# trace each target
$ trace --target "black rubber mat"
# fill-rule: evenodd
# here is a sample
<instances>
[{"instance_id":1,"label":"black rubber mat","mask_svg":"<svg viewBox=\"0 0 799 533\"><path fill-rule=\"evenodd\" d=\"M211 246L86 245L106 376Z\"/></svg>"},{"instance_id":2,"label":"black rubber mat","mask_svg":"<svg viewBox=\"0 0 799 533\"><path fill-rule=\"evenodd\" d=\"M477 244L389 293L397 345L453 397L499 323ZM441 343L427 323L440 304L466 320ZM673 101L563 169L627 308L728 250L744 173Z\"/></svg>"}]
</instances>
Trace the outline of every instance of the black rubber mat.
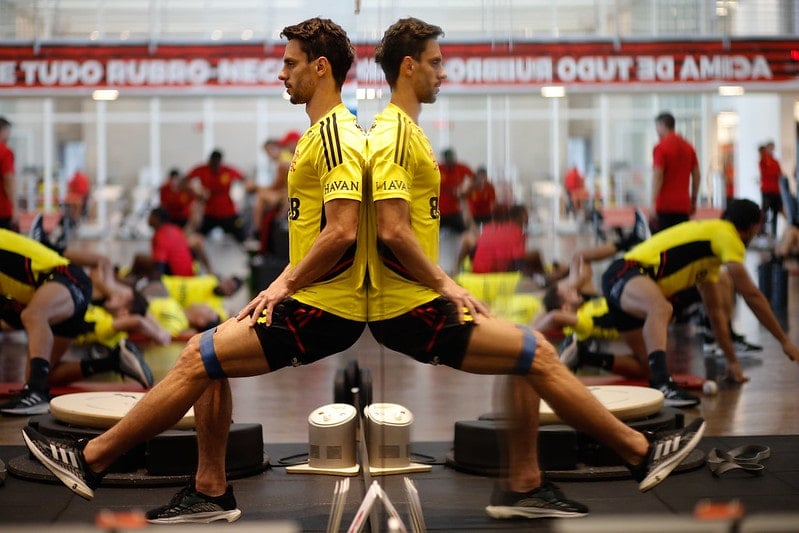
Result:
<instances>
[{"instance_id":1,"label":"black rubber mat","mask_svg":"<svg viewBox=\"0 0 799 533\"><path fill-rule=\"evenodd\" d=\"M674 474L650 492L641 493L634 482L626 479L594 481L558 481L567 496L588 505L592 514L578 522L587 524L594 518L652 515L653 519L664 520L675 516L690 517L697 503L704 500L717 502L740 501L747 516L767 516L772 514L797 512L799 507L799 436L706 437L698 448L706 452L713 448L727 450L746 444L770 446L771 456L763 462L765 469L757 477L742 471L732 471L715 478L707 467ZM558 522L551 519L499 522L491 519L483 512L496 479L460 472L444 465L451 443L413 443L414 460L433 464L431 472L409 475L418 490L427 529L433 531L554 531ZM341 477L287 473L282 463L295 461L307 452L307 444L265 445L271 467L263 473L232 481L245 522L290 520L296 522L302 531L325 531L335 484ZM62 486L19 479L9 473L4 486L0 486L0 514L3 524L93 524L95 515L102 510L122 511L151 508L166 503L175 491L175 487L131 488L100 488L92 501L85 501ZM409 507L401 474L374 478L379 482L406 521ZM365 493L362 477L352 477L343 517L342 526L349 525ZM23 447L0 447L0 460L8 464L10 460L28 454Z\"/></svg>"}]
</instances>

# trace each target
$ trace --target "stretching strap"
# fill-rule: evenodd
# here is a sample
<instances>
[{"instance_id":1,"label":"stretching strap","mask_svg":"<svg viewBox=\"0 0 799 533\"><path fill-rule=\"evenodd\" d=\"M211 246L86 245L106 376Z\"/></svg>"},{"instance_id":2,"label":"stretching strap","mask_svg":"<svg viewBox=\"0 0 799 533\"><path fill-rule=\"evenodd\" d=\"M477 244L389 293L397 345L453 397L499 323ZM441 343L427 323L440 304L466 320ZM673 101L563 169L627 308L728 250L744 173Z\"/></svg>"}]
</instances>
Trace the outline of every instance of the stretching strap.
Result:
<instances>
[{"instance_id":1,"label":"stretching strap","mask_svg":"<svg viewBox=\"0 0 799 533\"><path fill-rule=\"evenodd\" d=\"M201 336L200 343L200 355L208 376L212 379L216 379L225 378L226 376L217 357L214 346L213 339L213 334L217 328L213 328L205 331Z\"/></svg>"},{"instance_id":2,"label":"stretching strap","mask_svg":"<svg viewBox=\"0 0 799 533\"><path fill-rule=\"evenodd\" d=\"M528 328L520 328L523 333L523 344L522 349L516 364L513 370L513 373L519 375L524 375L528 374L532 366L534 357L537 347L537 340L532 331Z\"/></svg>"}]
</instances>

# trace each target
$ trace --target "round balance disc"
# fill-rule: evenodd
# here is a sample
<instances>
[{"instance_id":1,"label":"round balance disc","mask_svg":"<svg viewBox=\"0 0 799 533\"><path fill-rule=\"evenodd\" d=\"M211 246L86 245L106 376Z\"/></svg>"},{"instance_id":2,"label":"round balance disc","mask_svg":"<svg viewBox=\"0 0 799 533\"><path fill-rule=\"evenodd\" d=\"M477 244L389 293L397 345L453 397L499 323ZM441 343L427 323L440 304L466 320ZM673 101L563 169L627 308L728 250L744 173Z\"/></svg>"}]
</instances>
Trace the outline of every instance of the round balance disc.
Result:
<instances>
[{"instance_id":1,"label":"round balance disc","mask_svg":"<svg viewBox=\"0 0 799 533\"><path fill-rule=\"evenodd\" d=\"M591 386L587 387L597 400L615 416L621 420L631 420L645 417L657 413L662 409L664 402L663 394L658 390L647 387L616 385L603 385L601 386ZM562 420L556 415L548 404L542 400L540 407L540 424L563 424Z\"/></svg>"},{"instance_id":2,"label":"round balance disc","mask_svg":"<svg viewBox=\"0 0 799 533\"><path fill-rule=\"evenodd\" d=\"M92 428L106 429L111 427L127 414L130 409L144 396L144 392L86 392L61 395L52 399L50 403L50 412L55 419L65 423ZM184 416L173 428L178 429L193 429L195 425L193 407Z\"/></svg>"}]
</instances>

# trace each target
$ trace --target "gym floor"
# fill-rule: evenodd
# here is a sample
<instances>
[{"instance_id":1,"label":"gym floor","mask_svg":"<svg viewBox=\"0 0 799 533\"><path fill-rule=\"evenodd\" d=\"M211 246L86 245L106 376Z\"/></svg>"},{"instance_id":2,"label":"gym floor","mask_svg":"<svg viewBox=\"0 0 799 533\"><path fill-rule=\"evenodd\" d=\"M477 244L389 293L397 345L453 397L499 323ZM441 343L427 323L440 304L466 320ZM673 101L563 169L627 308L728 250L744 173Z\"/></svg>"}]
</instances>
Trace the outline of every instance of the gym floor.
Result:
<instances>
[{"instance_id":1,"label":"gym floor","mask_svg":"<svg viewBox=\"0 0 799 533\"><path fill-rule=\"evenodd\" d=\"M406 406L415 415L410 438L415 442L452 442L455 421L472 420L491 410L496 378L470 375L442 367L429 367L381 348L367 332L358 343L346 352L309 366L284 370L271 375L232 380L234 399L234 421L262 424L265 444L306 443L308 438L307 416L313 410L332 401L334 372L353 358L373 372L373 401L397 403ZM699 415L708 421L706 437L750 437L757 442L757 436L799 435L799 405L796 401L796 389L799 382L799 364L791 363L783 354L779 345L759 324L742 301L738 303L734 325L752 342L765 346L762 353L742 358L745 372L752 380L742 386L721 386L717 395L703 396L701 406L684 410L686 422ZM675 328L670 336L669 363L673 372L705 375L715 360L702 355L700 339L684 329ZM248 275L247 255L228 238L212 239L207 244L212 263L219 275ZM0 382L20 382L24 381L25 353L24 335L5 333L0 346ZM565 235L531 237L531 246L541 246L545 259L567 261L573 250L592 244L591 236ZM148 251L148 241L88 241L75 241L72 245L105 252L122 266L136 253ZM179 353L182 344L175 343L166 347L146 347L145 355L157 379L165 374ZM26 418L0 417L0 446L22 446L20 430L26 423ZM792 339L798 342L797 283L798 276L790 275L788 309L784 316ZM755 281L761 252L751 249L747 254L747 265ZM246 303L249 295L243 289L230 300L230 310L235 311ZM447 255L455 247L442 245L442 264L451 259Z\"/></svg>"}]
</instances>

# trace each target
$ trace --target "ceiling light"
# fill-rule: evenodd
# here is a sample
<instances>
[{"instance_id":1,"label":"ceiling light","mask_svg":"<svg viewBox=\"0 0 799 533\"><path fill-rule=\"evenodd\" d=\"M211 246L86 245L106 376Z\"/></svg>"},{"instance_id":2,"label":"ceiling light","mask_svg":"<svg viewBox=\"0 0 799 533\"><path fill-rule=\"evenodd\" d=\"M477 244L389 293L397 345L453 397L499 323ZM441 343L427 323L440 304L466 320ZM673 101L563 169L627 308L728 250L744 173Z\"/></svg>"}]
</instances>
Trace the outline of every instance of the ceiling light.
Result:
<instances>
[{"instance_id":1,"label":"ceiling light","mask_svg":"<svg viewBox=\"0 0 799 533\"><path fill-rule=\"evenodd\" d=\"M117 99L119 95L119 91L115 89L100 89L92 91L92 99L96 101L113 101Z\"/></svg>"},{"instance_id":2,"label":"ceiling light","mask_svg":"<svg viewBox=\"0 0 799 533\"><path fill-rule=\"evenodd\" d=\"M720 96L741 96L746 92L742 86L720 86L718 90Z\"/></svg>"},{"instance_id":3,"label":"ceiling light","mask_svg":"<svg viewBox=\"0 0 799 533\"><path fill-rule=\"evenodd\" d=\"M548 98L560 98L565 96L565 87L561 86L545 86L541 88L541 96Z\"/></svg>"}]
</instances>

